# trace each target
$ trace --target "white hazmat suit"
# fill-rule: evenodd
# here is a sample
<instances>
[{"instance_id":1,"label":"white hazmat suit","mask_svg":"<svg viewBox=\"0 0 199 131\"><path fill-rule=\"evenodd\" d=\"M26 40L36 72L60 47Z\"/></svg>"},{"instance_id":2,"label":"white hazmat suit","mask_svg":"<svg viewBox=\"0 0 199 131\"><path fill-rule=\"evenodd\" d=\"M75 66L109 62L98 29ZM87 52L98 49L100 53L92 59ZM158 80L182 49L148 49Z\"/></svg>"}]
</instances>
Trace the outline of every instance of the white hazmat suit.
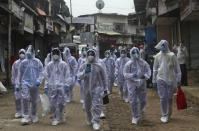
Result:
<instances>
[{"instance_id":1,"label":"white hazmat suit","mask_svg":"<svg viewBox=\"0 0 199 131\"><path fill-rule=\"evenodd\" d=\"M124 68L124 76L127 81L127 85L130 99L131 109L133 119L132 122L133 124L137 124L139 118L139 114L140 112L143 116L145 113L145 111L144 111L146 103L146 80L148 80L151 76L151 70L149 65L146 61L142 59L140 54L139 53L139 49L135 47L130 50L130 55L131 57L130 61L128 61Z\"/></svg>"}]
</instances>

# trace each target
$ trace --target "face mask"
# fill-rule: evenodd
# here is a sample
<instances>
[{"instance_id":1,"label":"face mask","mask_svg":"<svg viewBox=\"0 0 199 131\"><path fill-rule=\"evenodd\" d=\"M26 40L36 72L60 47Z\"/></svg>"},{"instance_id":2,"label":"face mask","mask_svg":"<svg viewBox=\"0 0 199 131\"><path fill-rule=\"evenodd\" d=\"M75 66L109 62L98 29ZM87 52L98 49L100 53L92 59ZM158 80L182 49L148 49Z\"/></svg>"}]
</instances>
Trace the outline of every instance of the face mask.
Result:
<instances>
[{"instance_id":1,"label":"face mask","mask_svg":"<svg viewBox=\"0 0 199 131\"><path fill-rule=\"evenodd\" d=\"M25 54L20 54L19 57L20 59L24 59L25 58Z\"/></svg>"},{"instance_id":2,"label":"face mask","mask_svg":"<svg viewBox=\"0 0 199 131\"><path fill-rule=\"evenodd\" d=\"M26 54L28 59L31 59L32 57L32 53L28 52Z\"/></svg>"},{"instance_id":3,"label":"face mask","mask_svg":"<svg viewBox=\"0 0 199 131\"><path fill-rule=\"evenodd\" d=\"M108 54L106 54L106 58L109 58L110 55Z\"/></svg>"},{"instance_id":4,"label":"face mask","mask_svg":"<svg viewBox=\"0 0 199 131\"><path fill-rule=\"evenodd\" d=\"M85 51L82 52L83 56L86 56L87 52Z\"/></svg>"},{"instance_id":5,"label":"face mask","mask_svg":"<svg viewBox=\"0 0 199 131\"><path fill-rule=\"evenodd\" d=\"M121 54L121 56L123 59L126 55L127 54Z\"/></svg>"},{"instance_id":6,"label":"face mask","mask_svg":"<svg viewBox=\"0 0 199 131\"><path fill-rule=\"evenodd\" d=\"M60 59L59 58L59 55L53 55L53 59L56 60Z\"/></svg>"},{"instance_id":7,"label":"face mask","mask_svg":"<svg viewBox=\"0 0 199 131\"><path fill-rule=\"evenodd\" d=\"M95 57L93 56L88 56L88 60L91 64L93 62Z\"/></svg>"},{"instance_id":8,"label":"face mask","mask_svg":"<svg viewBox=\"0 0 199 131\"><path fill-rule=\"evenodd\" d=\"M132 58L138 59L139 57L140 56L136 53L132 55L134 57Z\"/></svg>"}]
</instances>

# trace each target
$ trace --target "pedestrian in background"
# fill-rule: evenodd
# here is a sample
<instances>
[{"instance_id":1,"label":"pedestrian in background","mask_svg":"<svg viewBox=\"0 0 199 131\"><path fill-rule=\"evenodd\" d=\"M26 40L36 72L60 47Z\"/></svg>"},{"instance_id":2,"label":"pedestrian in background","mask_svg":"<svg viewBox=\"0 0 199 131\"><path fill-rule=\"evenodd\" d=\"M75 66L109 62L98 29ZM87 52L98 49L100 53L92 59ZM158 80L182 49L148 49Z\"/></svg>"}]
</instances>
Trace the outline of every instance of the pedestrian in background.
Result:
<instances>
[{"instance_id":1,"label":"pedestrian in background","mask_svg":"<svg viewBox=\"0 0 199 131\"><path fill-rule=\"evenodd\" d=\"M187 70L186 61L188 57L188 55L187 48L185 47L183 42L179 42L180 44L178 48L177 49L177 58L180 65L180 67L182 74L181 85L184 86L188 86L187 74Z\"/></svg>"},{"instance_id":2,"label":"pedestrian in background","mask_svg":"<svg viewBox=\"0 0 199 131\"><path fill-rule=\"evenodd\" d=\"M155 48L161 51L155 56L155 57L153 69L153 87L158 89L158 93L160 98L161 109L162 113L161 121L162 123L166 123L168 122L170 117L171 117L172 112L172 108L173 96L174 88L177 82L177 86L179 89L181 85L180 80L181 82L181 73L179 64L177 59L174 53L169 51L168 42L165 40L161 40L156 46Z\"/></svg>"},{"instance_id":3,"label":"pedestrian in background","mask_svg":"<svg viewBox=\"0 0 199 131\"><path fill-rule=\"evenodd\" d=\"M70 73L72 80L70 87L70 90L67 95L68 95L67 102L69 102L73 101L74 97L74 94L73 89L75 85L77 78L78 64L75 58L75 57L72 56L70 52L70 49L66 47L64 49L63 56L63 60L69 65L70 69Z\"/></svg>"},{"instance_id":4,"label":"pedestrian in background","mask_svg":"<svg viewBox=\"0 0 199 131\"><path fill-rule=\"evenodd\" d=\"M43 80L44 75L43 74L43 66L40 60L36 58L35 57L35 52L32 46L33 45L29 45L26 51L26 59L21 62L19 69L18 78L19 78L18 83L18 85L22 84L22 102L23 100L22 107L22 111L23 109L22 115L23 117L21 121L22 125L29 124L30 120L30 118L32 118L32 122L34 123L38 122L38 114L39 98L40 88L39 88Z\"/></svg>"},{"instance_id":5,"label":"pedestrian in background","mask_svg":"<svg viewBox=\"0 0 199 131\"><path fill-rule=\"evenodd\" d=\"M130 60L127 56L127 51L125 49L121 49L120 53L120 57L116 60L115 67L115 78L117 79L119 88L120 90L119 94L120 93L121 100L122 99L126 102L128 102L128 92L127 85L127 81L124 77L124 73L123 72L125 64Z\"/></svg>"},{"instance_id":6,"label":"pedestrian in background","mask_svg":"<svg viewBox=\"0 0 199 131\"><path fill-rule=\"evenodd\" d=\"M22 99L21 92L22 90L21 83L19 83L17 84L19 69L19 67L22 62L25 58L25 51L26 50L23 49L19 50L19 59L13 63L12 68L12 79L11 77L12 84L14 87L15 100L16 110L15 118L21 118L22 116Z\"/></svg>"},{"instance_id":7,"label":"pedestrian in background","mask_svg":"<svg viewBox=\"0 0 199 131\"><path fill-rule=\"evenodd\" d=\"M140 116L139 116L141 113L141 117L144 118L145 116L146 97L146 80L148 80L151 76L151 71L150 67L146 61L141 58L141 55L138 48L135 47L130 50L130 54L131 58L126 64L124 68L124 76L127 81L127 85L129 94L131 107L132 117L132 124L137 124Z\"/></svg>"}]
</instances>

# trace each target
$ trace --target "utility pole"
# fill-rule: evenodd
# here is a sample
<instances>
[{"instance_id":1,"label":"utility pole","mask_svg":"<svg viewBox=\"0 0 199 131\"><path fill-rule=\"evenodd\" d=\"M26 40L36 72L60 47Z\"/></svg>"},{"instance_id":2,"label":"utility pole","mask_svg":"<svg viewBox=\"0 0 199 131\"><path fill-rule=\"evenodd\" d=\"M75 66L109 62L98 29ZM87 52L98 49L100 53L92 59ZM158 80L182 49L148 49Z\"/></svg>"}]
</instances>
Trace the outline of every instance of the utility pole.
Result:
<instances>
[{"instance_id":1,"label":"utility pole","mask_svg":"<svg viewBox=\"0 0 199 131\"><path fill-rule=\"evenodd\" d=\"M72 26L72 1L70 0L70 9L71 21L71 28ZM71 31L71 43L73 43L73 33Z\"/></svg>"},{"instance_id":2,"label":"utility pole","mask_svg":"<svg viewBox=\"0 0 199 131\"><path fill-rule=\"evenodd\" d=\"M7 80L8 84L7 82L8 86L12 85L10 84L11 72L11 62L10 64L11 60L11 38L12 28L11 30L12 26L11 24L12 20L12 19L11 15L12 17L11 13L9 13L8 20L8 49L7 53L8 61L7 61L9 66L7 68ZM10 12L12 9L12 0L8 0L8 6Z\"/></svg>"}]
</instances>

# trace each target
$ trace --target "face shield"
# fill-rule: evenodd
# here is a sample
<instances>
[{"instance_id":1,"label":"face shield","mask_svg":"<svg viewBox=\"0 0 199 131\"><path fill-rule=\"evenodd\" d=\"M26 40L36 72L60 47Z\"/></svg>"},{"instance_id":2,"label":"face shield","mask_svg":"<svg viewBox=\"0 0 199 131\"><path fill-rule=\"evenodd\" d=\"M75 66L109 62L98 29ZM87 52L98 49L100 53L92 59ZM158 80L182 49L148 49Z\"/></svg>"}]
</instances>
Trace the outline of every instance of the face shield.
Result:
<instances>
[{"instance_id":1,"label":"face shield","mask_svg":"<svg viewBox=\"0 0 199 131\"><path fill-rule=\"evenodd\" d=\"M89 50L87 53L88 61L89 63L93 63L95 59L95 55L96 55L94 51L93 50Z\"/></svg>"},{"instance_id":2,"label":"face shield","mask_svg":"<svg viewBox=\"0 0 199 131\"><path fill-rule=\"evenodd\" d=\"M139 53L138 49L135 49L131 51L131 55L133 59L139 59Z\"/></svg>"},{"instance_id":3,"label":"face shield","mask_svg":"<svg viewBox=\"0 0 199 131\"><path fill-rule=\"evenodd\" d=\"M85 58L87 54L87 52L88 49L86 48L82 48L82 54Z\"/></svg>"},{"instance_id":4,"label":"face shield","mask_svg":"<svg viewBox=\"0 0 199 131\"><path fill-rule=\"evenodd\" d=\"M34 49L32 45L29 45L26 51L26 55L28 59L29 59L33 58L35 51L34 53Z\"/></svg>"}]
</instances>

